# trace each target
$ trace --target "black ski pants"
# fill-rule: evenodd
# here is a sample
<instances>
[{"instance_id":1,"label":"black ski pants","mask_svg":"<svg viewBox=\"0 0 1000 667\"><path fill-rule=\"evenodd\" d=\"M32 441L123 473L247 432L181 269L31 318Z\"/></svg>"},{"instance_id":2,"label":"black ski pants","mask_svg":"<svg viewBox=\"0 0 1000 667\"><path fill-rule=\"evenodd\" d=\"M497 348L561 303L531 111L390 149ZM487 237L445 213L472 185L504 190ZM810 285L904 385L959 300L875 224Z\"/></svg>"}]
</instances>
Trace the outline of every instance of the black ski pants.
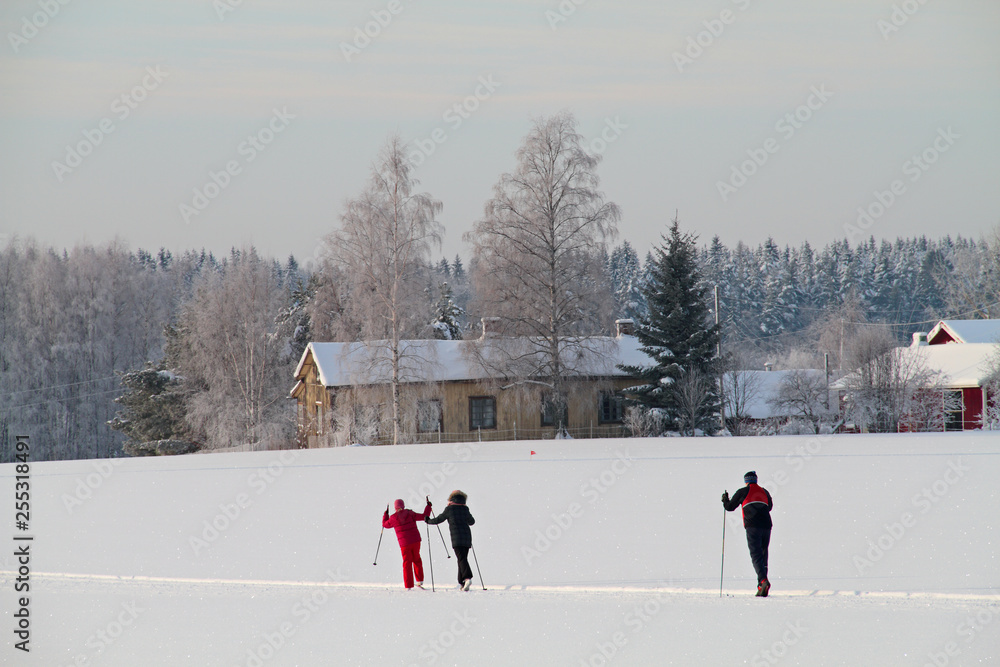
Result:
<instances>
[{"instance_id":1,"label":"black ski pants","mask_svg":"<svg viewBox=\"0 0 1000 667\"><path fill-rule=\"evenodd\" d=\"M471 547L454 547L453 549L456 556L458 568L458 584L463 584L466 579L473 579L472 570L468 561L468 555Z\"/></svg>"},{"instance_id":2,"label":"black ski pants","mask_svg":"<svg viewBox=\"0 0 1000 667\"><path fill-rule=\"evenodd\" d=\"M767 578L768 570L768 550L771 532L771 527L754 527L748 526L746 529L747 540L750 554L755 571L759 582Z\"/></svg>"}]
</instances>

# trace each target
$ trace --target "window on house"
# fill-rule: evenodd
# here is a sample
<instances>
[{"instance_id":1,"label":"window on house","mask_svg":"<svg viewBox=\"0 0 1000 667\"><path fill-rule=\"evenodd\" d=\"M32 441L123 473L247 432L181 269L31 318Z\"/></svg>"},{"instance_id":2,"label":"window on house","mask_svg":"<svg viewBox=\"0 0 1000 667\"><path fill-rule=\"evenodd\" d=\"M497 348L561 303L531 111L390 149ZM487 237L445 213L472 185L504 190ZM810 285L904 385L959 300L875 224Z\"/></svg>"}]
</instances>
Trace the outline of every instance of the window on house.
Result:
<instances>
[{"instance_id":1,"label":"window on house","mask_svg":"<svg viewBox=\"0 0 1000 667\"><path fill-rule=\"evenodd\" d=\"M959 431L963 430L963 401L962 390L946 390L943 397L944 403L945 431Z\"/></svg>"},{"instance_id":2,"label":"window on house","mask_svg":"<svg viewBox=\"0 0 1000 667\"><path fill-rule=\"evenodd\" d=\"M434 400L418 401L417 406L417 428L418 432L435 432L443 430L443 417L442 404L440 400Z\"/></svg>"},{"instance_id":3,"label":"window on house","mask_svg":"<svg viewBox=\"0 0 1000 667\"><path fill-rule=\"evenodd\" d=\"M557 426L557 408L554 400L554 396L551 392L547 392L542 395L541 404L541 426ZM564 398L561 407L562 413L561 422L564 426L568 424L568 405Z\"/></svg>"},{"instance_id":4,"label":"window on house","mask_svg":"<svg viewBox=\"0 0 1000 667\"><path fill-rule=\"evenodd\" d=\"M623 404L621 396L610 392L601 392L599 400L598 413L599 423L619 423L623 421Z\"/></svg>"},{"instance_id":5,"label":"window on house","mask_svg":"<svg viewBox=\"0 0 1000 667\"><path fill-rule=\"evenodd\" d=\"M483 429L492 429L496 428L496 403L494 397L470 397L469 402L469 418L470 430Z\"/></svg>"}]
</instances>

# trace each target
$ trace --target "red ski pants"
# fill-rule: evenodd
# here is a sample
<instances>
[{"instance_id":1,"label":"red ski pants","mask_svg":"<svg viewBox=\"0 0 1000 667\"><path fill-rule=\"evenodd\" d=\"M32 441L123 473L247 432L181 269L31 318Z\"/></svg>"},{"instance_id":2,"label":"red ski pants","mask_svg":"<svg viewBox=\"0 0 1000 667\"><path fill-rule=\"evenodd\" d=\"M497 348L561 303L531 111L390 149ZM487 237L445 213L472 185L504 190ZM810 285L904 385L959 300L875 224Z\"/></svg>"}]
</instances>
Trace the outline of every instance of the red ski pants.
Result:
<instances>
[{"instance_id":1,"label":"red ski pants","mask_svg":"<svg viewBox=\"0 0 1000 667\"><path fill-rule=\"evenodd\" d=\"M423 582L424 575L420 553L421 542L417 542L401 547L403 566L403 575L405 588L409 589L414 587L414 576L417 582Z\"/></svg>"}]
</instances>

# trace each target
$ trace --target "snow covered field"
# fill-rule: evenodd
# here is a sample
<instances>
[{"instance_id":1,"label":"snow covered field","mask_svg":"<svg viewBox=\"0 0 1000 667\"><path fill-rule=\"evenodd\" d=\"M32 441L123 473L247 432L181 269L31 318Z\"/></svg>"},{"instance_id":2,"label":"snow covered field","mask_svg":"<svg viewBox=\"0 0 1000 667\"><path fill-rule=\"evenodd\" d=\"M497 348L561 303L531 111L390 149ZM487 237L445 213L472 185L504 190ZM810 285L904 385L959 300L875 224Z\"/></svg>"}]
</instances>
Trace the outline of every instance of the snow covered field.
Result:
<instances>
[{"instance_id":1,"label":"snow covered field","mask_svg":"<svg viewBox=\"0 0 1000 667\"><path fill-rule=\"evenodd\" d=\"M0 467L0 498L9 499L8 546L0 550L4 665L591 665L959 665L1000 663L1000 497L1000 437L971 433L940 435L545 441L198 455L172 458L40 463L31 465L30 654L15 650L15 581L14 466ZM390 530L383 537L377 565L373 565L383 508L398 496L413 508L428 493L439 511L453 488L468 492L477 555L487 591L477 577L469 594L456 590L454 557L449 561L436 529L422 545L425 569L432 551L436 591L402 590L399 549ZM772 596L758 600L738 511L726 519L725 597L719 598L723 490L736 491L748 469L755 469L775 500L771 558Z\"/></svg>"}]
</instances>

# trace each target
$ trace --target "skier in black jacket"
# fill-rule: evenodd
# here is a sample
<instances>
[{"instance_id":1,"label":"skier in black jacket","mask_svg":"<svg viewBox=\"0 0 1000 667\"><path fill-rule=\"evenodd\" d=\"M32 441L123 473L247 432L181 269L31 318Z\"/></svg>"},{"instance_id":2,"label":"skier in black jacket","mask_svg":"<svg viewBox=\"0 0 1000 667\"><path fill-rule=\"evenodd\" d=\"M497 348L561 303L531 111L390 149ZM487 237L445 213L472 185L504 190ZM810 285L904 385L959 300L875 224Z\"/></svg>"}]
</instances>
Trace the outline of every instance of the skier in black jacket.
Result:
<instances>
[{"instance_id":1,"label":"skier in black jacket","mask_svg":"<svg viewBox=\"0 0 1000 667\"><path fill-rule=\"evenodd\" d=\"M473 576L468 560L468 554L472 544L472 535L470 527L476 522L466 505L467 495L458 489L449 494L448 505L442 513L436 517L432 517L425 520L430 524L439 524L448 521L452 546L457 559L459 586L465 591L469 590Z\"/></svg>"},{"instance_id":2,"label":"skier in black jacket","mask_svg":"<svg viewBox=\"0 0 1000 667\"><path fill-rule=\"evenodd\" d=\"M757 596L767 597L770 587L768 576L768 550L772 524L770 513L773 506L772 498L767 490L757 484L757 475L753 470L744 475L745 486L737 491L730 500L728 490L722 494L722 502L727 512L742 506L744 522L749 550L758 581Z\"/></svg>"}]
</instances>

